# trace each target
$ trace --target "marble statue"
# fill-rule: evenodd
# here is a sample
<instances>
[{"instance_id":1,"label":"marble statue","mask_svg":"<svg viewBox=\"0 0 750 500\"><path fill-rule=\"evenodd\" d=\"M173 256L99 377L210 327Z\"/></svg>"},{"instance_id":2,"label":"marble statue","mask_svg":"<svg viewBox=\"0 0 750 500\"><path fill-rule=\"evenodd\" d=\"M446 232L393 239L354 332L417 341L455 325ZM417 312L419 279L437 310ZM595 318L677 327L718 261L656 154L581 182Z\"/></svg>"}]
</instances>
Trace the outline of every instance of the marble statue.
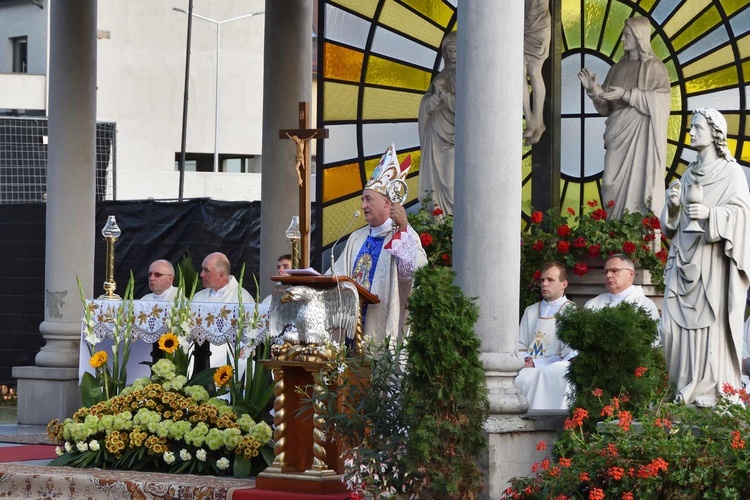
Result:
<instances>
[{"instance_id":1,"label":"marble statue","mask_svg":"<svg viewBox=\"0 0 750 500\"><path fill-rule=\"evenodd\" d=\"M713 406L725 383L740 389L744 314L747 290L750 283L747 272L750 267L750 195L743 171L728 151L726 141L727 123L717 110L701 108L694 112L690 132L691 147L699 152L696 161L690 164L681 180L671 183L666 194L668 198L661 217L664 235L673 238L665 270L665 292L660 329L670 382L676 384L678 401L699 406Z\"/></svg>"},{"instance_id":2,"label":"marble statue","mask_svg":"<svg viewBox=\"0 0 750 500\"><path fill-rule=\"evenodd\" d=\"M579 72L579 78L598 113L607 117L604 135L605 158L601 190L603 205L607 206L611 199L615 204L607 208L610 218L619 218L625 209L644 212L648 209L658 214L664 204L664 181L666 164L667 128L670 109L670 84L666 67L654 53L650 43L651 28L647 18L636 16L626 20L621 39L625 54L609 71L602 86L597 83L595 74L584 68Z\"/></svg>"},{"instance_id":3,"label":"marble statue","mask_svg":"<svg viewBox=\"0 0 750 500\"><path fill-rule=\"evenodd\" d=\"M524 80L523 109L526 125L523 136L527 146L538 142L546 127L543 121L543 106L546 94L546 89L542 74L542 66L549 55L551 36L551 17L548 0L525 0L524 35L524 61L525 71Z\"/></svg>"},{"instance_id":4,"label":"marble statue","mask_svg":"<svg viewBox=\"0 0 750 500\"><path fill-rule=\"evenodd\" d=\"M419 197L422 201L427 195L431 196L433 207L439 207L446 213L453 213L454 197L454 149L455 115L456 63L456 32L451 32L445 36L441 44L444 67L433 80L428 90L421 100L419 110L419 134L421 150L421 163L419 175Z\"/></svg>"}]
</instances>

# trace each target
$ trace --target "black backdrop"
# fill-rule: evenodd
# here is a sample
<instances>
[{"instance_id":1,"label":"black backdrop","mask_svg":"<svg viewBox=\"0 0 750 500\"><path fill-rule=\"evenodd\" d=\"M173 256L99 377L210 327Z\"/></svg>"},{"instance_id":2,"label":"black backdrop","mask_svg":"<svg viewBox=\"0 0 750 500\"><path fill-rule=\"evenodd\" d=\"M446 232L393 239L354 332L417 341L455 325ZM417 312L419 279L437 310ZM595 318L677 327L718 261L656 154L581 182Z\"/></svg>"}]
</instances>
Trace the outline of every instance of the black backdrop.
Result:
<instances>
[{"instance_id":1,"label":"black backdrop","mask_svg":"<svg viewBox=\"0 0 750 500\"><path fill-rule=\"evenodd\" d=\"M187 254L191 255L194 266L199 269L204 256L218 250L227 255L232 265L232 272L238 279L243 262L246 266L244 286L255 297L255 287L251 274L259 275L260 239L260 202L225 202L206 199L196 199L182 202L146 201L111 201L96 203L95 252L93 292L96 297L104 292L102 286L105 276L105 244L101 232L108 215L115 215L122 234L115 247L115 278L118 293L123 295L131 269L134 274L136 299L147 293L147 269L152 260L163 258L175 263ZM0 384L14 384L11 373L12 366L33 365L36 354L44 343L38 327L44 318L45 232L46 204L14 204L0 206L0 279L4 286L0 287ZM69 290L65 300L79 301L77 290ZM279 228L280 238L287 228Z\"/></svg>"}]
</instances>

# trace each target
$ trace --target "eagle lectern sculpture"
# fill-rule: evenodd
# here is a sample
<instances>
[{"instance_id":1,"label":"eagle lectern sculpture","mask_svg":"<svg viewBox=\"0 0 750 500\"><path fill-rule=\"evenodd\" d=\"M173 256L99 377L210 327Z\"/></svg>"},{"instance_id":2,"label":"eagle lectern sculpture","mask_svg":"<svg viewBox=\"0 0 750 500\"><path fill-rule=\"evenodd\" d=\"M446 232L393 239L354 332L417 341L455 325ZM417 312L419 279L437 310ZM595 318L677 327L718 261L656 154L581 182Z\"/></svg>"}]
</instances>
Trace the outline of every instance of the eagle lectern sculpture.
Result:
<instances>
[{"instance_id":1,"label":"eagle lectern sculpture","mask_svg":"<svg viewBox=\"0 0 750 500\"><path fill-rule=\"evenodd\" d=\"M268 315L269 319L269 332L272 338L281 338L283 343L274 346L273 354L277 359L290 360L300 357L303 361L326 358L324 346L334 340L343 344L343 339L354 339L357 329L359 314L359 295L354 283L343 281L333 288L321 289L304 286L290 286L278 285L273 293Z\"/></svg>"}]
</instances>

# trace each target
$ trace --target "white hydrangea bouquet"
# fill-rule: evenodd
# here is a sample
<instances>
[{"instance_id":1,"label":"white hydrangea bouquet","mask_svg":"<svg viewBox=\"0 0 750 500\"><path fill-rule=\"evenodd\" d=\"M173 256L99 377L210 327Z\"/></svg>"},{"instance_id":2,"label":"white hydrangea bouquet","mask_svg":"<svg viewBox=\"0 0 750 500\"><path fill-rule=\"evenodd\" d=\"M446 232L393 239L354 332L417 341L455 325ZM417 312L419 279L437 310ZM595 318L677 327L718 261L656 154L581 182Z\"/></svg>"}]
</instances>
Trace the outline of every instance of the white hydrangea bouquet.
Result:
<instances>
[{"instance_id":1,"label":"white hydrangea bouquet","mask_svg":"<svg viewBox=\"0 0 750 500\"><path fill-rule=\"evenodd\" d=\"M184 375L178 375L174 363L168 359L162 359L152 365L152 377L138 379L118 395L108 400L78 410L73 416L61 422L54 420L46 428L52 442L64 443L58 450L58 457L50 465L60 465L179 473L249 476L251 459L258 455L260 448L271 441L272 429L264 422L256 423L247 413L239 417L225 401L210 397L202 386L188 384Z\"/></svg>"}]
</instances>

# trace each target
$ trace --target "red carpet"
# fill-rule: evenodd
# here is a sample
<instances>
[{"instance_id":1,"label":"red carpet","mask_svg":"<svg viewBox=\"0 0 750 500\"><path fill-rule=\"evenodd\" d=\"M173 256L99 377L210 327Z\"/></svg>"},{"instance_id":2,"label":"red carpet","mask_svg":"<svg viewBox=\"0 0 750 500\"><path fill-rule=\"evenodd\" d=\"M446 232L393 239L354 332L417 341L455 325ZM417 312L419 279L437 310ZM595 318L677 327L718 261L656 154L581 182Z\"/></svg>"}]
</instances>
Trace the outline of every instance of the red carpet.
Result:
<instances>
[{"instance_id":1,"label":"red carpet","mask_svg":"<svg viewBox=\"0 0 750 500\"><path fill-rule=\"evenodd\" d=\"M349 499L349 493L341 493L322 495L298 493L291 493L265 490L251 489L237 489L232 492L231 500L340 500Z\"/></svg>"},{"instance_id":2,"label":"red carpet","mask_svg":"<svg viewBox=\"0 0 750 500\"><path fill-rule=\"evenodd\" d=\"M25 445L23 446L12 446L0 447L0 462L17 462L31 460L52 459L57 457L54 445Z\"/></svg>"}]
</instances>

